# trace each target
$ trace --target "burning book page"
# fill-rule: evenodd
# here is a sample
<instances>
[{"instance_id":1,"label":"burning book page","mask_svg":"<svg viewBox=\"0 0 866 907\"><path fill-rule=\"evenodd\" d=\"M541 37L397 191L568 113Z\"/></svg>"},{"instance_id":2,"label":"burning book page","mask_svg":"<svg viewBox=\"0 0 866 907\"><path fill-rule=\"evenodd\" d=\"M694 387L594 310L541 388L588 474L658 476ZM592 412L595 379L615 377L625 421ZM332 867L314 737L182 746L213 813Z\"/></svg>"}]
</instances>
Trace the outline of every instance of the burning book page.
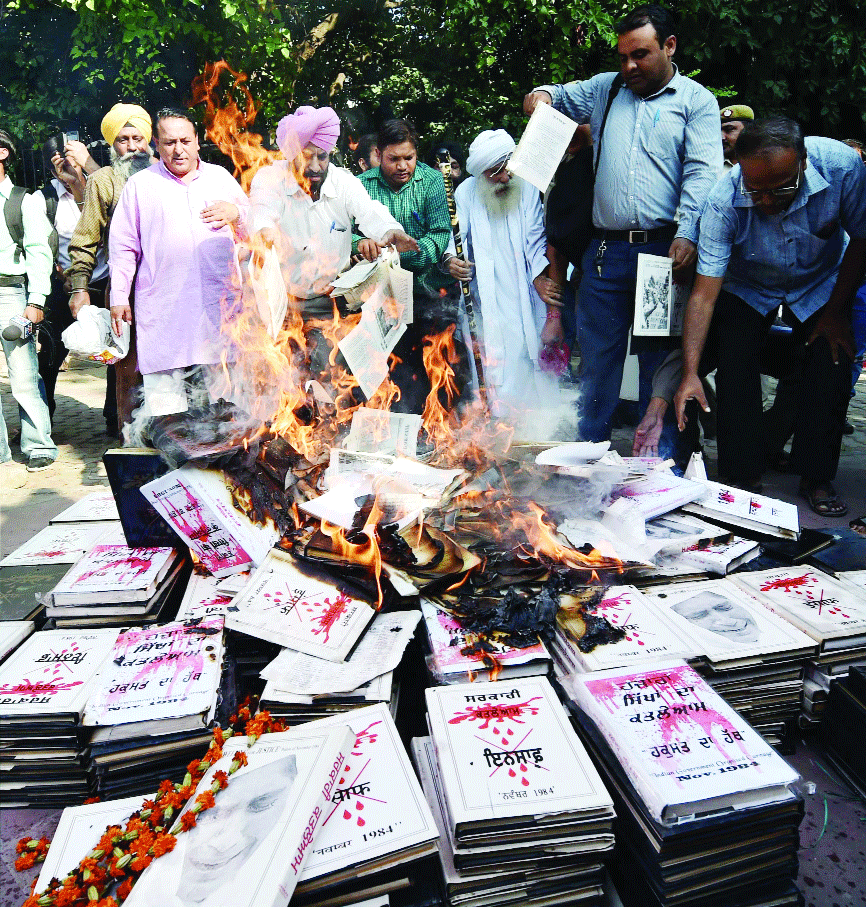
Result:
<instances>
[{"instance_id":1,"label":"burning book page","mask_svg":"<svg viewBox=\"0 0 866 907\"><path fill-rule=\"evenodd\" d=\"M365 396L370 400L389 373L388 360L389 355L405 332L407 323L405 310L391 297L386 296L381 287L377 287L362 308L361 320L356 327L339 342L339 348Z\"/></svg>"},{"instance_id":2,"label":"burning book page","mask_svg":"<svg viewBox=\"0 0 866 907\"><path fill-rule=\"evenodd\" d=\"M423 418L419 415L404 413L393 413L361 406L353 415L349 434L345 442L345 448L350 451L404 456L415 458L417 454L417 444Z\"/></svg>"},{"instance_id":3,"label":"burning book page","mask_svg":"<svg viewBox=\"0 0 866 907\"><path fill-rule=\"evenodd\" d=\"M398 611L377 615L349 659L339 664L286 648L259 673L262 678L273 682L278 689L301 695L317 695L350 692L370 682L376 677L396 669L421 617L421 611Z\"/></svg>"},{"instance_id":4,"label":"burning book page","mask_svg":"<svg viewBox=\"0 0 866 907\"><path fill-rule=\"evenodd\" d=\"M371 478L384 477L397 479L409 486L418 494L438 504L443 502L469 475L464 469L440 469L406 457L394 457L375 454L358 453L332 448L329 468L324 476L327 487L333 488L349 478L363 476Z\"/></svg>"},{"instance_id":5,"label":"burning book page","mask_svg":"<svg viewBox=\"0 0 866 907\"><path fill-rule=\"evenodd\" d=\"M252 564L259 565L280 535L274 525L262 526L254 524L233 505L231 492L222 473L185 466L142 486L141 491L214 576L221 577L244 570Z\"/></svg>"},{"instance_id":6,"label":"burning book page","mask_svg":"<svg viewBox=\"0 0 866 907\"><path fill-rule=\"evenodd\" d=\"M276 339L282 327L288 308L287 292L280 265L279 257L276 250L272 247L264 252L262 267L257 270L252 264L249 270L249 280L252 287L258 311L272 339Z\"/></svg>"}]
</instances>

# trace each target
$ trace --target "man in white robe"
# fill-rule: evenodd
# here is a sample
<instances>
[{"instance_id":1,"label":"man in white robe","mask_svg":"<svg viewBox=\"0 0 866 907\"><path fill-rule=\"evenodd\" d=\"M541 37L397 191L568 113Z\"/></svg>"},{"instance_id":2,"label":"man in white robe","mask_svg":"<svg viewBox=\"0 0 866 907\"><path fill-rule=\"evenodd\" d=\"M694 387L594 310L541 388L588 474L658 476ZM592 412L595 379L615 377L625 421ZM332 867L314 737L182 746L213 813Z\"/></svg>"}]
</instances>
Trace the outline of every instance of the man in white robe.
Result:
<instances>
[{"instance_id":1,"label":"man in white robe","mask_svg":"<svg viewBox=\"0 0 866 907\"><path fill-rule=\"evenodd\" d=\"M462 280L469 279L481 339L485 383L492 412L500 416L549 406L559 398L558 382L554 375L541 369L538 358L545 344L562 341L561 308L561 288L550 277L541 201L537 190L509 172L505 166L516 145L505 130L488 130L481 133L471 144L466 168L472 177L459 186L454 196L468 262L454 256L453 241L444 261L450 275Z\"/></svg>"}]
</instances>

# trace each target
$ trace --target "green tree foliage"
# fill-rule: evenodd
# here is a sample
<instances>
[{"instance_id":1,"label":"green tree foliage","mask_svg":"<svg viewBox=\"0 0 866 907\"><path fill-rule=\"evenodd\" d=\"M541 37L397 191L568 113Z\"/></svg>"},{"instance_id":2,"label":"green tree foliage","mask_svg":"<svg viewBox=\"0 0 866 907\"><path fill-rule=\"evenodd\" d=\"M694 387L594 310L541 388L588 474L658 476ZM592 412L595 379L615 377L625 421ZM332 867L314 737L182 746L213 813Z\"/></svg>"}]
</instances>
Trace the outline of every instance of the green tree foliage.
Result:
<instances>
[{"instance_id":1,"label":"green tree foliage","mask_svg":"<svg viewBox=\"0 0 866 907\"><path fill-rule=\"evenodd\" d=\"M521 97L536 84L584 77L616 67L614 23L632 4L609 0L224 0L6 0L0 18L0 57L4 62L4 78L0 82L0 118L31 145L40 142L51 128L80 126L94 138L103 112L117 100L138 101L150 109L187 100L191 81L207 62L222 58L249 77L249 88L261 107L259 122L270 129L287 110L300 103L332 103L359 133L391 114L411 116L422 135L472 138L480 129L501 125L518 134L522 126ZM809 132L864 139L866 100L866 5L860 0L813 0L808 4L793 4L788 0L673 0L681 21L676 62L705 85L750 104L760 113L783 112L798 118Z\"/></svg>"}]
</instances>

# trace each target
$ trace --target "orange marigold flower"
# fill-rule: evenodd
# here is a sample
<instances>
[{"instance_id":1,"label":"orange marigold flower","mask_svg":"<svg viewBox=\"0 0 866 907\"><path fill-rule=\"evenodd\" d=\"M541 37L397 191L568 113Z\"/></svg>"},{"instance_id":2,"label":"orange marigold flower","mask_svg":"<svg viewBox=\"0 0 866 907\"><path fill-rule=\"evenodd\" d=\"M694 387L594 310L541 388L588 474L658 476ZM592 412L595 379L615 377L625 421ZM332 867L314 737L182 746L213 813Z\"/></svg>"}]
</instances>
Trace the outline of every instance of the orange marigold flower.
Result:
<instances>
[{"instance_id":1,"label":"orange marigold flower","mask_svg":"<svg viewBox=\"0 0 866 907\"><path fill-rule=\"evenodd\" d=\"M196 816L193 812L189 811L184 813L180 820L182 831L188 831L196 826Z\"/></svg>"},{"instance_id":2,"label":"orange marigold flower","mask_svg":"<svg viewBox=\"0 0 866 907\"><path fill-rule=\"evenodd\" d=\"M16 853L21 854L28 850L28 846L31 840L31 837L25 837L18 840L16 847Z\"/></svg>"},{"instance_id":3,"label":"orange marigold flower","mask_svg":"<svg viewBox=\"0 0 866 907\"><path fill-rule=\"evenodd\" d=\"M14 865L17 871L22 872L30 869L36 864L36 856L35 852L29 852L23 854L16 859Z\"/></svg>"},{"instance_id":4,"label":"orange marigold flower","mask_svg":"<svg viewBox=\"0 0 866 907\"><path fill-rule=\"evenodd\" d=\"M173 783L169 780L163 780L159 786L158 791L163 794L167 794L173 791L174 787Z\"/></svg>"},{"instance_id":5,"label":"orange marigold flower","mask_svg":"<svg viewBox=\"0 0 866 907\"><path fill-rule=\"evenodd\" d=\"M177 838L169 833L164 833L159 835L153 845L153 853L154 857L159 857L173 850L177 842Z\"/></svg>"},{"instance_id":6,"label":"orange marigold flower","mask_svg":"<svg viewBox=\"0 0 866 907\"><path fill-rule=\"evenodd\" d=\"M233 762L237 763L239 767L247 766L248 762L248 758L246 754L243 750L238 750L233 756Z\"/></svg>"},{"instance_id":7,"label":"orange marigold flower","mask_svg":"<svg viewBox=\"0 0 866 907\"><path fill-rule=\"evenodd\" d=\"M207 790L196 797L196 804L200 806L200 811L212 808L215 806L215 797L212 791Z\"/></svg>"},{"instance_id":8,"label":"orange marigold flower","mask_svg":"<svg viewBox=\"0 0 866 907\"><path fill-rule=\"evenodd\" d=\"M96 803L100 802L100 797L98 796L93 796L95 797L86 798L84 802L85 804L89 804Z\"/></svg>"},{"instance_id":9,"label":"orange marigold flower","mask_svg":"<svg viewBox=\"0 0 866 907\"><path fill-rule=\"evenodd\" d=\"M224 789L228 784L228 777L225 771L220 770L214 773L213 780L219 784L220 789Z\"/></svg>"},{"instance_id":10,"label":"orange marigold flower","mask_svg":"<svg viewBox=\"0 0 866 907\"><path fill-rule=\"evenodd\" d=\"M130 864L130 869L137 873L142 872L152 862L152 857L148 854L140 854L135 857Z\"/></svg>"},{"instance_id":11,"label":"orange marigold flower","mask_svg":"<svg viewBox=\"0 0 866 907\"><path fill-rule=\"evenodd\" d=\"M214 741L220 748L224 743L225 739L224 734L220 726L218 725L213 728L213 735Z\"/></svg>"},{"instance_id":12,"label":"orange marigold flower","mask_svg":"<svg viewBox=\"0 0 866 907\"><path fill-rule=\"evenodd\" d=\"M122 901L126 900L131 892L134 882L133 878L128 878L119 885L116 893L118 898Z\"/></svg>"}]
</instances>

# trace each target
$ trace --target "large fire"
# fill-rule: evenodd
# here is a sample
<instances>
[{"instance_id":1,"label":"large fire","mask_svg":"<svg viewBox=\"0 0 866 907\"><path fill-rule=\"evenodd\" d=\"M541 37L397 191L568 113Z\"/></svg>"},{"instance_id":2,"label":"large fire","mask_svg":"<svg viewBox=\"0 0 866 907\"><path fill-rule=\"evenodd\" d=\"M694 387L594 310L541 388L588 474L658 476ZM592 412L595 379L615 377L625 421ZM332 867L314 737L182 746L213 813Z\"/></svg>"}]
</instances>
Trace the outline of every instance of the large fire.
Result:
<instances>
[{"instance_id":1,"label":"large fire","mask_svg":"<svg viewBox=\"0 0 866 907\"><path fill-rule=\"evenodd\" d=\"M438 552L444 545L433 533L468 530L461 539L485 539L525 561L578 572L587 580L598 570L622 569L620 562L595 552L576 551L557 534L555 520L538 504L511 494L507 481L454 498L431 520L429 531L422 520L412 532L402 536L384 527L386 507L375 504L351 531L303 515L296 504L323 491L323 474L331 449L340 447L360 406L388 412L399 397L399 389L387 378L367 400L338 352L338 345L361 320L361 314L340 314L335 303L332 317L304 321L289 287L289 306L281 327L273 333L265 326L248 277L224 303L227 350L224 361L224 397L249 416L243 430L245 445L263 445L279 438L295 456L284 486L294 494L283 514L299 531L315 525L329 541L331 557L368 568L374 579L378 601L383 601L382 569L420 570L417 554L426 544ZM423 362L432 387L422 414L421 442L426 461L440 468L461 468L476 476L498 469L512 442L513 428L493 416L482 401L460 402L454 367L457 360L453 327L424 339ZM205 104L204 121L208 136L233 161L237 178L246 191L260 169L283 158L264 147L262 136L253 130L257 110L244 76L221 62L210 66L194 83L193 104ZM241 243L239 256L253 276L258 274L272 246L285 257L284 239L265 241L258 235ZM488 569L489 557L474 558L466 552L463 569L452 573L449 595L458 596L469 572ZM322 337L330 349L326 368L313 373L308 352L312 332ZM304 250L310 275L314 274L321 250ZM298 161L290 162L294 176L303 187L303 168ZM450 552L452 561L459 564L461 555Z\"/></svg>"}]
</instances>

